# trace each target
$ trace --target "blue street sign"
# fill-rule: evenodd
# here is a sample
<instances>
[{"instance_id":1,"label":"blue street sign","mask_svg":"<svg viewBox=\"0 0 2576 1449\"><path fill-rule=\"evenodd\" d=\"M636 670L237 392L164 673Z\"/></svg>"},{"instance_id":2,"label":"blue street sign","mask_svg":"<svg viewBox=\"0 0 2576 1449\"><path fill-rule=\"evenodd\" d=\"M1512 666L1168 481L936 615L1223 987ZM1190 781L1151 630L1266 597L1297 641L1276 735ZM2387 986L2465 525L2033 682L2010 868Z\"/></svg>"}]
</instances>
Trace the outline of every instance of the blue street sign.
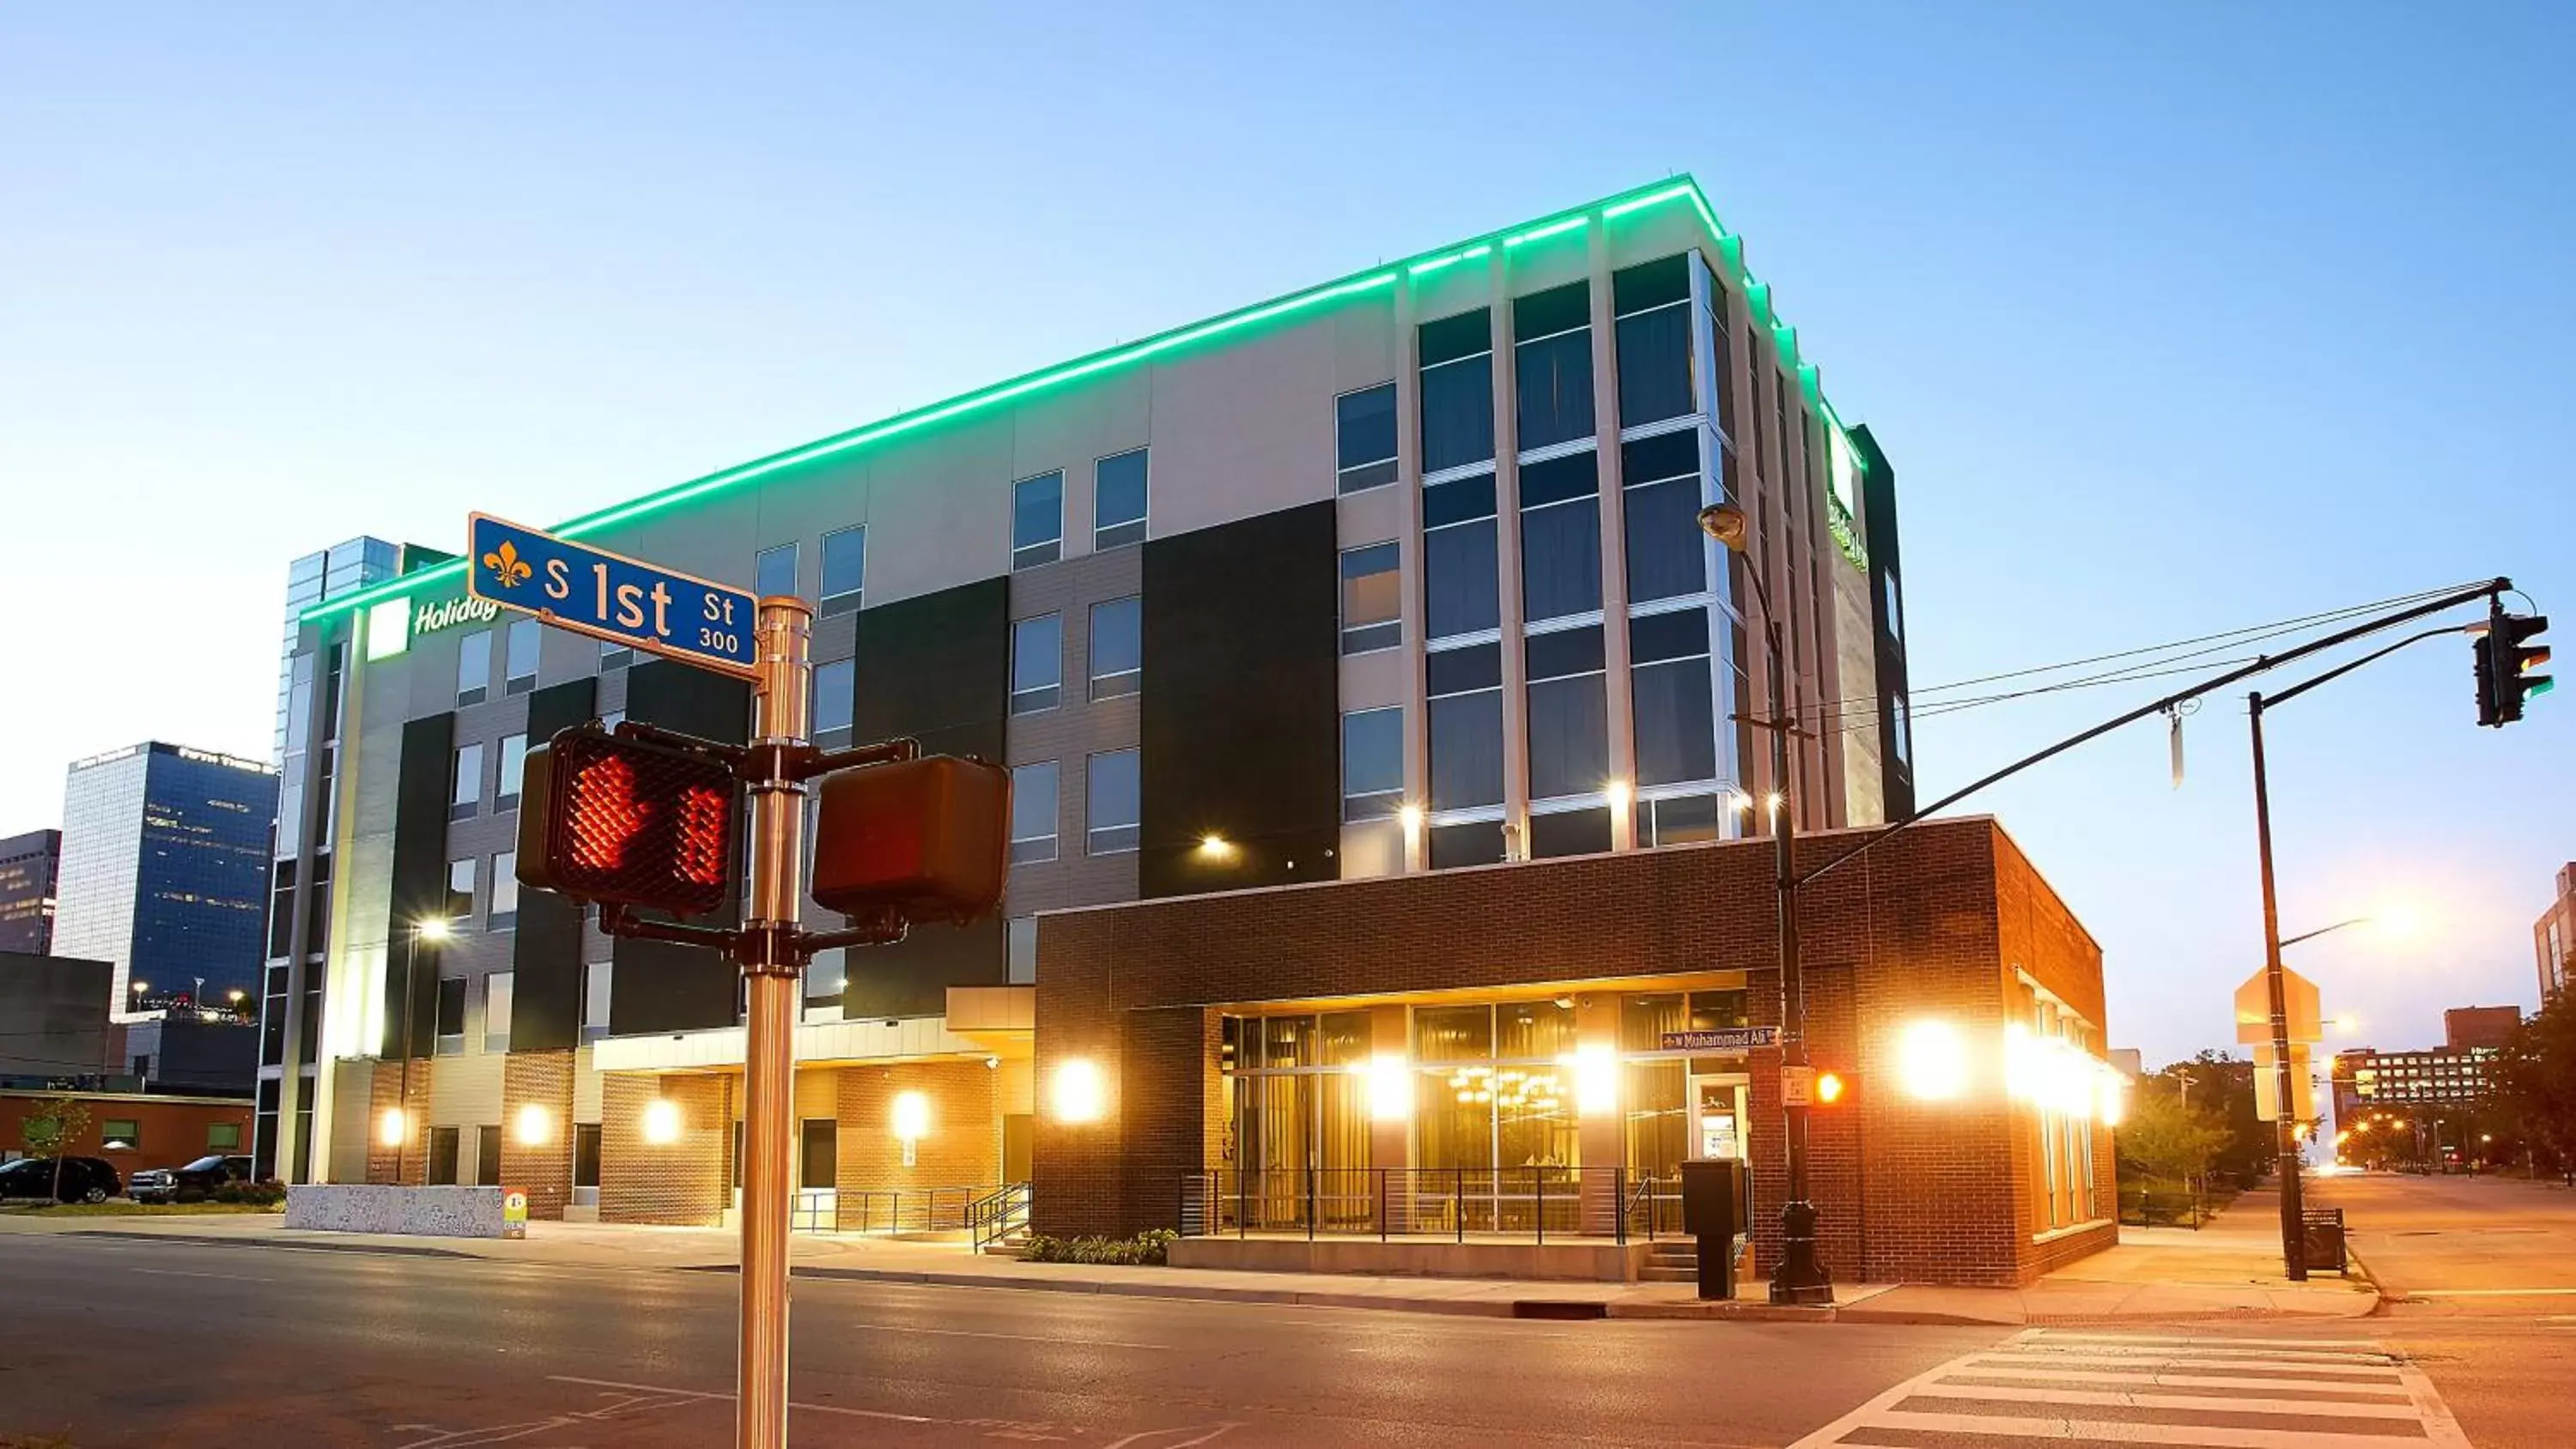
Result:
<instances>
[{"instance_id":1,"label":"blue street sign","mask_svg":"<svg viewBox=\"0 0 2576 1449\"><path fill-rule=\"evenodd\" d=\"M1668 1051L1683 1050L1731 1054L1778 1045L1778 1028L1765 1026L1674 1031L1661 1033L1660 1048Z\"/></svg>"},{"instance_id":2,"label":"blue street sign","mask_svg":"<svg viewBox=\"0 0 2576 1449\"><path fill-rule=\"evenodd\" d=\"M755 673L754 630L758 600L750 591L697 579L477 512L469 515L468 588L473 597L536 616L553 625L723 672L749 677Z\"/></svg>"}]
</instances>

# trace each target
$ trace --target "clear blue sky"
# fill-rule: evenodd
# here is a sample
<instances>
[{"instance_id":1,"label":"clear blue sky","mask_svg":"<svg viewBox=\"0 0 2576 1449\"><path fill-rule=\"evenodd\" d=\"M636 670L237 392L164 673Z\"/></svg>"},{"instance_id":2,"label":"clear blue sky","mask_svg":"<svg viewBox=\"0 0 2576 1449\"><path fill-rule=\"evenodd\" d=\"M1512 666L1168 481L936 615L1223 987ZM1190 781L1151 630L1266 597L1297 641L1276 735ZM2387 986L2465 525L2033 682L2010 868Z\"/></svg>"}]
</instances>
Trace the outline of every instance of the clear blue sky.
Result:
<instances>
[{"instance_id":1,"label":"clear blue sky","mask_svg":"<svg viewBox=\"0 0 2576 1449\"><path fill-rule=\"evenodd\" d=\"M0 13L0 612L13 699L0 771L0 832L57 823L64 762L149 735L266 756L285 560L361 531L453 546L469 506L549 520L1037 365L1682 169L1701 176L1851 419L1872 423L1900 467L1915 679L1932 684L2508 572L2576 637L2575 507L2558 434L2571 378L2569 22L2564 7L2167 4L2108 19L2080 6L1313 5L1279 8L700 6L17 6ZM2434 1039L2444 1004L2533 1000L2528 926L2576 844L2576 692L2502 734L2472 728L2467 645L2442 640L2287 709L2275 720L2275 795L2290 929L2404 901L2426 924L2406 942L2355 930L2299 949L2299 960L2383 1047ZM2227 1039L2226 989L2260 958L2241 699L2192 720L2188 785L2169 790L2160 730L2109 739L1988 799L2105 946L2115 1038L2163 1060ZM1935 792L2153 692L2139 685L1927 719L1917 749ZM86 664L73 599L112 611Z\"/></svg>"}]
</instances>

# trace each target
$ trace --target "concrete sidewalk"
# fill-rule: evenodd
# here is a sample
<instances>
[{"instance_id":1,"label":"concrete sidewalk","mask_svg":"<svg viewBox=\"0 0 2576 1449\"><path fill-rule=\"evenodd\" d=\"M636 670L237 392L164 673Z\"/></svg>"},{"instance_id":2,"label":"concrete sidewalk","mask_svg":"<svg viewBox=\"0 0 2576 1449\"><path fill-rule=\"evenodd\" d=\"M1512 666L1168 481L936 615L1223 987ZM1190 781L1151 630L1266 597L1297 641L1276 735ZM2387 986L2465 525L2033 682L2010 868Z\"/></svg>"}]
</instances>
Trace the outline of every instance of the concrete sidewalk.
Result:
<instances>
[{"instance_id":1,"label":"concrete sidewalk","mask_svg":"<svg viewBox=\"0 0 2576 1449\"><path fill-rule=\"evenodd\" d=\"M2298 1285L2281 1280L2270 1195L2247 1194L2231 1212L2201 1230L2129 1229L2121 1244L2020 1289L1839 1284L1832 1309L1774 1308L1756 1281L1734 1302L1701 1301L1689 1285L1396 1277L1030 1263L975 1254L961 1245L826 1234L794 1234L790 1259L798 1277L1506 1317L1735 1318L1823 1323L1833 1321L2007 1325L2345 1318L2368 1315L2379 1300L2366 1284L2326 1276ZM0 1216L0 1232L67 1232L202 1242L210 1246L440 1256L607 1271L729 1271L737 1265L738 1239L730 1230L539 1222L524 1240L404 1238L288 1230L279 1215L51 1219Z\"/></svg>"}]
</instances>

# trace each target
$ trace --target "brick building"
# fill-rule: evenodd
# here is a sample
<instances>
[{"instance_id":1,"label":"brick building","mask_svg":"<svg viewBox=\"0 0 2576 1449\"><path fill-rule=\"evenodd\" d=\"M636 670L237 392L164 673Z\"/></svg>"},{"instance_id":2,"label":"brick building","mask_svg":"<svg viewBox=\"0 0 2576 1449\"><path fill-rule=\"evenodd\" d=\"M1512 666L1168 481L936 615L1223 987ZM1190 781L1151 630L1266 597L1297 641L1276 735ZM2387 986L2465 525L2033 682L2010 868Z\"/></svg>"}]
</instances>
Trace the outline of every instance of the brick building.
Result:
<instances>
[{"instance_id":1,"label":"brick building","mask_svg":"<svg viewBox=\"0 0 2576 1449\"><path fill-rule=\"evenodd\" d=\"M1306 1191L1314 1174L1364 1231L1393 1211L1396 1231L1500 1228L1552 1182L1565 1232L1599 1231L1605 1183L1631 1193L1690 1158L1737 1158L1752 1164L1756 1263L1772 1260L1784 1182L1776 1047L1758 1044L1778 1014L1772 845L1743 841L1052 912L1039 925L1037 1068L1040 1090L1034 1220L1040 1232L1122 1234L1171 1225L1191 1211L1191 1182L1216 1173L1219 1198ZM1811 1176L1825 1261L1840 1280L2015 1284L2114 1241L2112 1140L2096 1121L2117 1098L2105 1062L2100 949L1995 822L1977 817L1917 826L1805 890L1800 911L1813 1059L1852 1083L1844 1101L1811 1114ZM1799 859L1810 869L1856 843L1841 831L1802 839ZM1434 1197L1492 1195L1452 1219Z\"/></svg>"},{"instance_id":2,"label":"brick building","mask_svg":"<svg viewBox=\"0 0 2576 1449\"><path fill-rule=\"evenodd\" d=\"M205 1155L245 1153L250 1142L252 1105L249 1099L132 1092L74 1091L69 1093L88 1113L88 1123L69 1155L99 1157L111 1163L122 1178L142 1169L182 1166ZM44 1105L61 1095L52 1091L0 1089L0 1158L28 1155L24 1123L29 1116L45 1116Z\"/></svg>"}]
</instances>

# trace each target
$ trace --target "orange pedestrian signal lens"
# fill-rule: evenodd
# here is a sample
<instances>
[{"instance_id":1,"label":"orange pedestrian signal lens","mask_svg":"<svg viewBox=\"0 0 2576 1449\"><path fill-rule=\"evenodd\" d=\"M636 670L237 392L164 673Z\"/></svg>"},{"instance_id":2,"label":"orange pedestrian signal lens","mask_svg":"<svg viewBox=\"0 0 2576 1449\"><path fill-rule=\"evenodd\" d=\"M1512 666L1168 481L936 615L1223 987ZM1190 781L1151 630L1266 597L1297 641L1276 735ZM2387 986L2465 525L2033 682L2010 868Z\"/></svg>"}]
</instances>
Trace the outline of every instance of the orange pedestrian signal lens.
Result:
<instances>
[{"instance_id":1,"label":"orange pedestrian signal lens","mask_svg":"<svg viewBox=\"0 0 2576 1449\"><path fill-rule=\"evenodd\" d=\"M1846 1087L1844 1080L1839 1074L1828 1071L1817 1074L1814 1090L1818 1105L1830 1106L1835 1104L1843 1097Z\"/></svg>"},{"instance_id":2,"label":"orange pedestrian signal lens","mask_svg":"<svg viewBox=\"0 0 2576 1449\"><path fill-rule=\"evenodd\" d=\"M565 730L527 755L518 863L522 883L584 901L660 909L684 916L708 914L722 906L730 893L739 789L730 764L700 753L612 735L593 725Z\"/></svg>"}]
</instances>

